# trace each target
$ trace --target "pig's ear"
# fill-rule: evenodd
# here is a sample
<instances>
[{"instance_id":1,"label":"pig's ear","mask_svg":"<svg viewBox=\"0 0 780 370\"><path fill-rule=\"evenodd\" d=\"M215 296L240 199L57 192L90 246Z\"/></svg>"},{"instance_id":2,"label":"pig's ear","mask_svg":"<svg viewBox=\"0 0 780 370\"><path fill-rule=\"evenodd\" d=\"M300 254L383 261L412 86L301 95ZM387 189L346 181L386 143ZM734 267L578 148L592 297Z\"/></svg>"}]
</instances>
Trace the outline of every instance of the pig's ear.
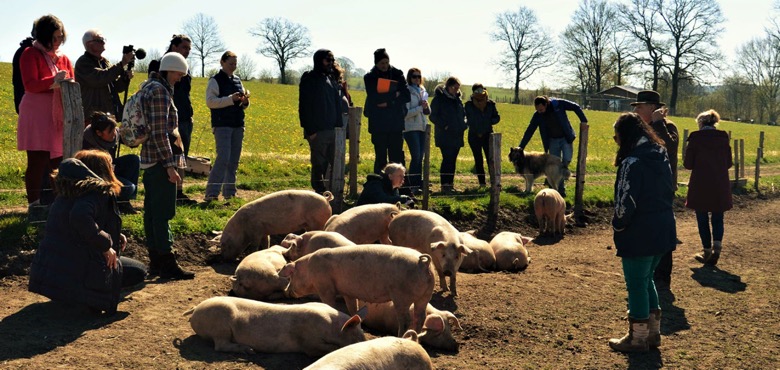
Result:
<instances>
[{"instance_id":1,"label":"pig's ear","mask_svg":"<svg viewBox=\"0 0 780 370\"><path fill-rule=\"evenodd\" d=\"M451 327L454 327L460 330L464 330L460 324L458 319L455 315L448 311L444 311L443 313L447 319L447 320Z\"/></svg>"},{"instance_id":2,"label":"pig's ear","mask_svg":"<svg viewBox=\"0 0 780 370\"><path fill-rule=\"evenodd\" d=\"M443 242L434 242L436 243L431 243L431 249L434 250L438 249L442 249L446 247L446 244Z\"/></svg>"},{"instance_id":3,"label":"pig's ear","mask_svg":"<svg viewBox=\"0 0 780 370\"><path fill-rule=\"evenodd\" d=\"M361 321L364 320L367 315L368 311L368 306L367 304L365 305L357 311L356 315L360 317Z\"/></svg>"},{"instance_id":4,"label":"pig's ear","mask_svg":"<svg viewBox=\"0 0 780 370\"><path fill-rule=\"evenodd\" d=\"M468 255L472 253L473 251L465 245L463 244L462 244L458 246L458 248L459 252L464 255Z\"/></svg>"},{"instance_id":5,"label":"pig's ear","mask_svg":"<svg viewBox=\"0 0 780 370\"><path fill-rule=\"evenodd\" d=\"M431 314L426 317L423 327L423 329L435 332L435 333L439 333L443 331L445 326L444 321L440 315Z\"/></svg>"},{"instance_id":6,"label":"pig's ear","mask_svg":"<svg viewBox=\"0 0 780 370\"><path fill-rule=\"evenodd\" d=\"M281 277L290 278L293 274L295 271L295 263L290 263L286 265L279 271L278 275Z\"/></svg>"},{"instance_id":7,"label":"pig's ear","mask_svg":"<svg viewBox=\"0 0 780 370\"><path fill-rule=\"evenodd\" d=\"M407 339L411 340L415 342L418 342L418 334L412 329L410 329L406 331L402 336L403 339Z\"/></svg>"},{"instance_id":8,"label":"pig's ear","mask_svg":"<svg viewBox=\"0 0 780 370\"><path fill-rule=\"evenodd\" d=\"M232 283L234 283L239 280L237 278L234 274L233 276L230 276L229 279L231 282Z\"/></svg>"},{"instance_id":9,"label":"pig's ear","mask_svg":"<svg viewBox=\"0 0 780 370\"><path fill-rule=\"evenodd\" d=\"M533 240L533 238L524 236L521 236L521 240L523 245L525 246L527 244L531 241Z\"/></svg>"},{"instance_id":10,"label":"pig's ear","mask_svg":"<svg viewBox=\"0 0 780 370\"><path fill-rule=\"evenodd\" d=\"M396 202L395 205L400 211L402 208L401 202Z\"/></svg>"},{"instance_id":11,"label":"pig's ear","mask_svg":"<svg viewBox=\"0 0 780 370\"><path fill-rule=\"evenodd\" d=\"M354 315L342 326L341 331L343 333L350 329L359 327L362 321L359 315Z\"/></svg>"}]
</instances>

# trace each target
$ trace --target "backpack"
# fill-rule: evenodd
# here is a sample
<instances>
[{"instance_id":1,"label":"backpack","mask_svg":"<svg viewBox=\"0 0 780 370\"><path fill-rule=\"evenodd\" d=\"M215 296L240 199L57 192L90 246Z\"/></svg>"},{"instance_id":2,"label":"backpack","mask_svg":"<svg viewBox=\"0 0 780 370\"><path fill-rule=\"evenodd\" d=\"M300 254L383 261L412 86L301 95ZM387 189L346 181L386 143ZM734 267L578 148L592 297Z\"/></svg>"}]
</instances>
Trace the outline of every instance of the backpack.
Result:
<instances>
[{"instance_id":1,"label":"backpack","mask_svg":"<svg viewBox=\"0 0 780 370\"><path fill-rule=\"evenodd\" d=\"M148 140L150 131L147 125L143 111L142 97L143 95L143 85L139 91L133 94L127 101L123 109L122 122L119 128L119 135L121 142L130 147L136 147Z\"/></svg>"}]
</instances>

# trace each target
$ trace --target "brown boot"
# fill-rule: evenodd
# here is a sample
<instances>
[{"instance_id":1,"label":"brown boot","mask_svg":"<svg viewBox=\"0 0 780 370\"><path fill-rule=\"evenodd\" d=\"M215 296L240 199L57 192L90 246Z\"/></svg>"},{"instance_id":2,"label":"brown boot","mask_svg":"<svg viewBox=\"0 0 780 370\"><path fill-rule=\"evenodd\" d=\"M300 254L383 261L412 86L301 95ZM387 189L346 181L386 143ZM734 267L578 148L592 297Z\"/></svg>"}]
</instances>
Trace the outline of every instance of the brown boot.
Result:
<instances>
[{"instance_id":1,"label":"brown boot","mask_svg":"<svg viewBox=\"0 0 780 370\"><path fill-rule=\"evenodd\" d=\"M712 255L712 249L710 248L704 247L701 253L695 255L694 257L698 262L703 263L708 263Z\"/></svg>"},{"instance_id":2,"label":"brown boot","mask_svg":"<svg viewBox=\"0 0 780 370\"><path fill-rule=\"evenodd\" d=\"M660 324L661 320L661 309L650 310L650 315L648 323L649 336L647 341L650 348L657 348L660 346L661 342Z\"/></svg>"},{"instance_id":3,"label":"brown boot","mask_svg":"<svg viewBox=\"0 0 780 370\"><path fill-rule=\"evenodd\" d=\"M160 273L159 275L161 279L184 280L194 279L194 273L189 271L183 270L177 262L176 257L173 253L169 252L170 253L159 255L160 263Z\"/></svg>"},{"instance_id":4,"label":"brown boot","mask_svg":"<svg viewBox=\"0 0 780 370\"><path fill-rule=\"evenodd\" d=\"M618 339L614 338L609 340L609 345L613 350L621 352L649 352L648 341L649 332L648 325L649 320L638 320L629 318L629 332L623 337Z\"/></svg>"},{"instance_id":5,"label":"brown boot","mask_svg":"<svg viewBox=\"0 0 780 370\"><path fill-rule=\"evenodd\" d=\"M720 241L714 241L713 244L713 248L711 257L706 261L706 264L713 266L717 265L721 251L722 247L722 242Z\"/></svg>"}]
</instances>

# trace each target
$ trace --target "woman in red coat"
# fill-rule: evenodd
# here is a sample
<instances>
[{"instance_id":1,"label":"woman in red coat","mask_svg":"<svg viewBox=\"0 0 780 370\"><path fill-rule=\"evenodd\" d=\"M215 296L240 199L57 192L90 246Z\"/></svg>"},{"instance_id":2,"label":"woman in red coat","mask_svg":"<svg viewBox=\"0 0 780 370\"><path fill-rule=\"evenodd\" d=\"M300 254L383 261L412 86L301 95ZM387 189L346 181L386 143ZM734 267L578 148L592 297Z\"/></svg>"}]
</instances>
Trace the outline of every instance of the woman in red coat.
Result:
<instances>
[{"instance_id":1,"label":"woman in red coat","mask_svg":"<svg viewBox=\"0 0 780 370\"><path fill-rule=\"evenodd\" d=\"M703 252L695 256L697 261L714 266L718 261L722 246L722 240L724 232L724 212L732 208L731 186L728 173L728 169L733 165L728 134L724 131L714 128L721 118L715 110L709 110L698 115L697 120L699 130L691 133L685 153L684 167L692 171L690 178L686 206L696 211L698 227L703 247Z\"/></svg>"}]
</instances>

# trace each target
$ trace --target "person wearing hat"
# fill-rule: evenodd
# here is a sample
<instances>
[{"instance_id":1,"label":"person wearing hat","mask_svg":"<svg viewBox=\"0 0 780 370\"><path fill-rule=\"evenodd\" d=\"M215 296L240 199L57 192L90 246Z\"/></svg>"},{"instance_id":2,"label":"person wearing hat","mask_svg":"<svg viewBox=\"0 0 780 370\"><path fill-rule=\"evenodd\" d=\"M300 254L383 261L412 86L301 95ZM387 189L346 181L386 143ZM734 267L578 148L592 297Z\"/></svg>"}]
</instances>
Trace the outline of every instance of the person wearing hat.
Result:
<instances>
[{"instance_id":1,"label":"person wearing hat","mask_svg":"<svg viewBox=\"0 0 780 370\"><path fill-rule=\"evenodd\" d=\"M493 131L492 126L496 124L500 121L500 116L496 107L496 103L488 98L488 90L480 83L475 83L472 87L472 92L471 99L465 103L465 109L468 128L468 142L474 157L475 163L475 170L480 186L486 186L485 173L482 153L484 153L489 163L491 159L491 154L489 148L490 135Z\"/></svg>"},{"instance_id":2,"label":"person wearing hat","mask_svg":"<svg viewBox=\"0 0 780 370\"><path fill-rule=\"evenodd\" d=\"M144 114L149 131L149 139L143 143L140 154L145 192L144 203L144 228L150 261L149 270L150 275L157 274L164 279L194 279L194 273L184 270L178 265L173 248L173 236L169 222L174 217L176 210L176 187L180 179L178 168L184 167L183 147L178 136L178 118L173 98L173 87L188 71L188 65L185 58L179 53L169 52L161 59L159 71L150 73L148 80L142 84L140 91Z\"/></svg>"},{"instance_id":3,"label":"person wearing hat","mask_svg":"<svg viewBox=\"0 0 780 370\"><path fill-rule=\"evenodd\" d=\"M81 39L86 52L75 62L75 79L81 86L82 101L85 118L90 117L93 112L105 112L121 119L123 107L118 93L127 90L133 75L132 70L125 70L125 66L135 60L134 50L123 55L119 63L113 65L102 55L105 50L106 40L101 31L94 29L89 29Z\"/></svg>"},{"instance_id":4,"label":"person wearing hat","mask_svg":"<svg viewBox=\"0 0 780 370\"><path fill-rule=\"evenodd\" d=\"M664 103L660 101L660 94L652 90L646 90L638 92L636 102L630 104L634 107L634 112L638 114L644 123L649 124L657 135L664 141L664 145L667 151L672 172L674 189L677 190L677 167L678 161L677 157L679 142L679 137L678 130L675 124L666 118L668 111ZM671 281L672 263L673 265L672 256L673 249L665 254L655 271L654 277L657 288L661 290L669 290Z\"/></svg>"},{"instance_id":5,"label":"person wearing hat","mask_svg":"<svg viewBox=\"0 0 780 370\"><path fill-rule=\"evenodd\" d=\"M389 162L405 164L403 149L403 133L405 125L406 103L410 102L411 98L404 75L402 71L390 65L389 56L383 47L374 51L374 58L375 66L364 77L364 84L367 96L364 110L364 114L368 119L368 130L371 135L371 141L374 146L375 155L374 172L380 175L385 165Z\"/></svg>"},{"instance_id":6,"label":"person wearing hat","mask_svg":"<svg viewBox=\"0 0 780 370\"><path fill-rule=\"evenodd\" d=\"M331 50L321 49L315 52L313 58L313 69L302 74L299 86L299 105L298 109L300 124L303 129L304 139L308 142L310 149L311 175L311 185L315 192L322 194L328 189L324 180L328 167L332 166L335 149L335 127L343 127L344 99L339 81L334 78L334 67L335 59Z\"/></svg>"}]
</instances>

